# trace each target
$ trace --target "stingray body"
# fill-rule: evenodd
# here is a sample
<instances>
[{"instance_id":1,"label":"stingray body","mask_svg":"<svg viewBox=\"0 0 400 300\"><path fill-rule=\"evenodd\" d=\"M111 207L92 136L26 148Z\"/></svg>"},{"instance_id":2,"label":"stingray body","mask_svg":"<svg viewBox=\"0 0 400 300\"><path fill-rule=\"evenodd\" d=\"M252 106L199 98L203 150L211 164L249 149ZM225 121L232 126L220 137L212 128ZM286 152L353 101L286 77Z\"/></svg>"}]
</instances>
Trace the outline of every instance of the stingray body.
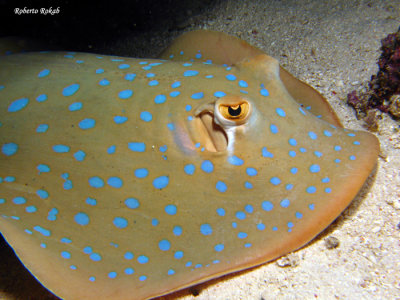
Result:
<instances>
[{"instance_id":1,"label":"stingray body","mask_svg":"<svg viewBox=\"0 0 400 300\"><path fill-rule=\"evenodd\" d=\"M159 296L228 273L263 263L301 247L331 223L352 200L373 168L379 147L376 138L368 133L343 129L329 106L319 94L280 68L276 60L233 38L213 33L201 32L206 36L232 42L240 49L250 49L250 54L243 50L232 62L216 57L216 64L207 60L215 56L203 42L185 52L176 52L177 61L125 58L90 54L53 52L14 54L0 58L0 229L23 263L49 289L64 299L144 299ZM322 115L318 118L298 102L311 101ZM163 56L170 57L175 50L171 47ZM181 62L193 54L195 59ZM218 63L237 64L228 67Z\"/></svg>"}]
</instances>

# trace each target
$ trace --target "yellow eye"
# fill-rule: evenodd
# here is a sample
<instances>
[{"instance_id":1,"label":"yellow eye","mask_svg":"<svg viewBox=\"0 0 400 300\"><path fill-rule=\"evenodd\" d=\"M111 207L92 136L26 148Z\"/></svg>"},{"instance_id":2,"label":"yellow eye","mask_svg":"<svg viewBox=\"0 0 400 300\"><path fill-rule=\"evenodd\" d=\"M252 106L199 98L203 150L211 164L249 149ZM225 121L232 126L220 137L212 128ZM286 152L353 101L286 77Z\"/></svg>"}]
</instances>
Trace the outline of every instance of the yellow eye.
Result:
<instances>
[{"instance_id":1,"label":"yellow eye","mask_svg":"<svg viewBox=\"0 0 400 300\"><path fill-rule=\"evenodd\" d=\"M240 102L242 103L234 104L220 104L219 107L219 111L223 117L227 119L236 121L237 120L243 120L248 115L249 111L249 104L246 102Z\"/></svg>"}]
</instances>

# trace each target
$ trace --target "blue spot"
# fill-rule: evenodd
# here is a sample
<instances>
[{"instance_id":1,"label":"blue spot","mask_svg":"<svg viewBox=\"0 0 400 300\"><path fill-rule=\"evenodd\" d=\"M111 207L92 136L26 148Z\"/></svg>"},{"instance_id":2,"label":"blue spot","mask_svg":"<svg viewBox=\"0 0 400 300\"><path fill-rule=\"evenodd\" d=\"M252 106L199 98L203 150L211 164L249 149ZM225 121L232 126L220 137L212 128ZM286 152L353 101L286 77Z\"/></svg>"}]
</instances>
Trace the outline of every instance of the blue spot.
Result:
<instances>
[{"instance_id":1,"label":"blue spot","mask_svg":"<svg viewBox=\"0 0 400 300\"><path fill-rule=\"evenodd\" d=\"M127 99L129 98L133 95L133 91L128 89L129 90L126 90L120 91L118 95L120 99Z\"/></svg>"},{"instance_id":2,"label":"blue spot","mask_svg":"<svg viewBox=\"0 0 400 300\"><path fill-rule=\"evenodd\" d=\"M96 71L96 74L100 74L104 73L104 69L98 68L100 69L96 69L95 73Z\"/></svg>"},{"instance_id":3,"label":"blue spot","mask_svg":"<svg viewBox=\"0 0 400 300\"><path fill-rule=\"evenodd\" d=\"M158 94L160 95L155 96L154 101L156 104L161 104L165 102L167 98L166 97L166 96L162 94Z\"/></svg>"},{"instance_id":4,"label":"blue spot","mask_svg":"<svg viewBox=\"0 0 400 300\"><path fill-rule=\"evenodd\" d=\"M153 186L158 189L162 189L166 187L169 183L169 177L167 176L162 176L155 178L153 181Z\"/></svg>"},{"instance_id":5,"label":"blue spot","mask_svg":"<svg viewBox=\"0 0 400 300\"><path fill-rule=\"evenodd\" d=\"M176 96L180 95L180 91L174 91L169 94L171 97L178 97Z\"/></svg>"},{"instance_id":6,"label":"blue spot","mask_svg":"<svg viewBox=\"0 0 400 300\"><path fill-rule=\"evenodd\" d=\"M171 245L169 241L167 240L161 240L159 243L159 249L163 251L168 251L170 249Z\"/></svg>"},{"instance_id":7,"label":"blue spot","mask_svg":"<svg viewBox=\"0 0 400 300\"><path fill-rule=\"evenodd\" d=\"M353 161L356 160L356 156L352 155L348 157L350 158L349 159Z\"/></svg>"},{"instance_id":8,"label":"blue spot","mask_svg":"<svg viewBox=\"0 0 400 300\"><path fill-rule=\"evenodd\" d=\"M128 222L125 218L119 217L115 217L113 220L113 224L118 228L122 229L127 227L128 226Z\"/></svg>"},{"instance_id":9,"label":"blue spot","mask_svg":"<svg viewBox=\"0 0 400 300\"><path fill-rule=\"evenodd\" d=\"M279 228L275 226L273 227L272 228L273 231L277 231L278 229Z\"/></svg>"},{"instance_id":10,"label":"blue spot","mask_svg":"<svg viewBox=\"0 0 400 300\"><path fill-rule=\"evenodd\" d=\"M239 237L237 238L243 239L247 237L247 233L243 232L239 232L237 236Z\"/></svg>"},{"instance_id":11,"label":"blue spot","mask_svg":"<svg viewBox=\"0 0 400 300\"><path fill-rule=\"evenodd\" d=\"M305 148L301 147L300 149L299 147L300 152L305 153L307 150Z\"/></svg>"},{"instance_id":12,"label":"blue spot","mask_svg":"<svg viewBox=\"0 0 400 300\"><path fill-rule=\"evenodd\" d=\"M270 125L270 130L273 134L277 134L279 131L277 126L273 124Z\"/></svg>"},{"instance_id":13,"label":"blue spot","mask_svg":"<svg viewBox=\"0 0 400 300\"><path fill-rule=\"evenodd\" d=\"M79 123L79 127L84 130L90 129L94 127L96 123L97 122L93 119L88 118L81 120Z\"/></svg>"},{"instance_id":14,"label":"blue spot","mask_svg":"<svg viewBox=\"0 0 400 300\"><path fill-rule=\"evenodd\" d=\"M73 270L76 270L78 268L74 265L72 265L69 267Z\"/></svg>"},{"instance_id":15,"label":"blue spot","mask_svg":"<svg viewBox=\"0 0 400 300\"><path fill-rule=\"evenodd\" d=\"M332 189L330 188L325 188L325 193L331 193L332 191Z\"/></svg>"},{"instance_id":16,"label":"blue spot","mask_svg":"<svg viewBox=\"0 0 400 300\"><path fill-rule=\"evenodd\" d=\"M237 228L237 223L236 222L232 222L232 226L233 228Z\"/></svg>"},{"instance_id":17,"label":"blue spot","mask_svg":"<svg viewBox=\"0 0 400 300\"><path fill-rule=\"evenodd\" d=\"M36 130L37 133L44 133L48 130L49 126L46 124L42 124L38 125L38 126Z\"/></svg>"},{"instance_id":18,"label":"blue spot","mask_svg":"<svg viewBox=\"0 0 400 300\"><path fill-rule=\"evenodd\" d=\"M104 182L103 179L97 176L95 176L90 178L89 177L89 182L90 186L91 186L95 188L102 188L104 186Z\"/></svg>"},{"instance_id":19,"label":"blue spot","mask_svg":"<svg viewBox=\"0 0 400 300\"><path fill-rule=\"evenodd\" d=\"M130 65L128 64L121 64L117 67L120 69L126 69L130 67Z\"/></svg>"},{"instance_id":20,"label":"blue spot","mask_svg":"<svg viewBox=\"0 0 400 300\"><path fill-rule=\"evenodd\" d=\"M81 102L74 102L76 103L72 103L69 107L69 110L72 111L77 111L81 109L83 105L82 104Z\"/></svg>"},{"instance_id":21,"label":"blue spot","mask_svg":"<svg viewBox=\"0 0 400 300\"><path fill-rule=\"evenodd\" d=\"M309 206L308 206L310 210L314 210L315 206L314 204L309 204Z\"/></svg>"},{"instance_id":22,"label":"blue spot","mask_svg":"<svg viewBox=\"0 0 400 300\"><path fill-rule=\"evenodd\" d=\"M139 207L140 205L139 201L137 199L133 198L127 198L124 203L125 203L126 206L131 209L135 209Z\"/></svg>"},{"instance_id":23,"label":"blue spot","mask_svg":"<svg viewBox=\"0 0 400 300\"><path fill-rule=\"evenodd\" d=\"M354 141L353 144L356 145L360 145L360 142L358 141Z\"/></svg>"},{"instance_id":24,"label":"blue spot","mask_svg":"<svg viewBox=\"0 0 400 300\"><path fill-rule=\"evenodd\" d=\"M70 259L71 257L71 253L70 253L66 251L62 251L61 254L62 257L66 259Z\"/></svg>"},{"instance_id":25,"label":"blue spot","mask_svg":"<svg viewBox=\"0 0 400 300\"><path fill-rule=\"evenodd\" d=\"M89 256L91 260L95 261L99 261L102 260L101 254L100 256L98 253L91 253L93 254L89 254L91 255Z\"/></svg>"},{"instance_id":26,"label":"blue spot","mask_svg":"<svg viewBox=\"0 0 400 300\"><path fill-rule=\"evenodd\" d=\"M295 215L297 219L301 219L303 217L302 213L298 212L296 212Z\"/></svg>"},{"instance_id":27,"label":"blue spot","mask_svg":"<svg viewBox=\"0 0 400 300\"><path fill-rule=\"evenodd\" d=\"M157 226L159 223L158 219L154 218L153 218L151 222L153 226Z\"/></svg>"},{"instance_id":28,"label":"blue spot","mask_svg":"<svg viewBox=\"0 0 400 300\"><path fill-rule=\"evenodd\" d=\"M236 76L232 74L228 74L227 76L226 74L226 79L227 79L231 81L232 81L236 80Z\"/></svg>"},{"instance_id":29,"label":"blue spot","mask_svg":"<svg viewBox=\"0 0 400 300\"><path fill-rule=\"evenodd\" d=\"M165 208L165 212L170 215L175 215L177 212L177 207L175 205L169 204L171 205L166 205Z\"/></svg>"},{"instance_id":30,"label":"blue spot","mask_svg":"<svg viewBox=\"0 0 400 300\"><path fill-rule=\"evenodd\" d=\"M211 235L213 230L212 229L211 225L209 224L202 224L200 227L200 232L204 235Z\"/></svg>"},{"instance_id":31,"label":"blue spot","mask_svg":"<svg viewBox=\"0 0 400 300\"><path fill-rule=\"evenodd\" d=\"M224 245L222 244L217 244L216 246L215 244L215 248L214 246L215 251L220 252L224 249Z\"/></svg>"},{"instance_id":32,"label":"blue spot","mask_svg":"<svg viewBox=\"0 0 400 300\"><path fill-rule=\"evenodd\" d=\"M189 77L198 75L199 72L194 70L189 70L185 71L183 75L187 77Z\"/></svg>"},{"instance_id":33,"label":"blue spot","mask_svg":"<svg viewBox=\"0 0 400 300\"><path fill-rule=\"evenodd\" d=\"M106 86L110 84L109 80L108 80L104 78L105 79L103 79L99 81L99 85L104 86Z\"/></svg>"},{"instance_id":34,"label":"blue spot","mask_svg":"<svg viewBox=\"0 0 400 300\"><path fill-rule=\"evenodd\" d=\"M42 94L40 95L35 99L39 102L43 102L47 100L48 98L46 94Z\"/></svg>"},{"instance_id":35,"label":"blue spot","mask_svg":"<svg viewBox=\"0 0 400 300\"><path fill-rule=\"evenodd\" d=\"M92 253L93 249L92 251L92 247L88 246L84 248L83 251L85 254L89 254Z\"/></svg>"},{"instance_id":36,"label":"blue spot","mask_svg":"<svg viewBox=\"0 0 400 300\"><path fill-rule=\"evenodd\" d=\"M26 199L23 197L16 197L13 199L13 203L19 205L24 204L26 203Z\"/></svg>"},{"instance_id":37,"label":"blue spot","mask_svg":"<svg viewBox=\"0 0 400 300\"><path fill-rule=\"evenodd\" d=\"M179 236L182 234L182 227L180 226L175 226L173 229L173 231L174 235Z\"/></svg>"},{"instance_id":38,"label":"blue spot","mask_svg":"<svg viewBox=\"0 0 400 300\"><path fill-rule=\"evenodd\" d=\"M145 281L147 278L147 276L145 275L143 275L139 277L140 282L141 281Z\"/></svg>"},{"instance_id":39,"label":"blue spot","mask_svg":"<svg viewBox=\"0 0 400 300\"><path fill-rule=\"evenodd\" d=\"M308 132L309 137L314 140L317 139L317 134L314 134L316 133L309 131L311 132Z\"/></svg>"},{"instance_id":40,"label":"blue spot","mask_svg":"<svg viewBox=\"0 0 400 300\"><path fill-rule=\"evenodd\" d=\"M114 118L114 122L117 124L121 124L125 123L128 119L127 117L123 116L115 116Z\"/></svg>"},{"instance_id":41,"label":"blue spot","mask_svg":"<svg viewBox=\"0 0 400 300\"><path fill-rule=\"evenodd\" d=\"M184 169L185 173L189 175L193 175L195 171L195 166L192 164L188 164L186 165L185 165Z\"/></svg>"},{"instance_id":42,"label":"blue spot","mask_svg":"<svg viewBox=\"0 0 400 300\"><path fill-rule=\"evenodd\" d=\"M249 167L246 169L246 173L250 176L256 176L258 172L257 171L255 168Z\"/></svg>"},{"instance_id":43,"label":"blue spot","mask_svg":"<svg viewBox=\"0 0 400 300\"><path fill-rule=\"evenodd\" d=\"M15 177L11 176L6 176L4 179L5 182L13 182L17 179Z\"/></svg>"},{"instance_id":44,"label":"blue spot","mask_svg":"<svg viewBox=\"0 0 400 300\"><path fill-rule=\"evenodd\" d=\"M89 276L89 281L93 282L97 279L93 276L91 276L90 278Z\"/></svg>"},{"instance_id":45,"label":"blue spot","mask_svg":"<svg viewBox=\"0 0 400 300\"><path fill-rule=\"evenodd\" d=\"M136 74L130 73L129 73L125 75L125 80L132 81L136 78Z\"/></svg>"},{"instance_id":46,"label":"blue spot","mask_svg":"<svg viewBox=\"0 0 400 300\"><path fill-rule=\"evenodd\" d=\"M290 229L291 228L295 225L291 222L288 222L287 225Z\"/></svg>"},{"instance_id":47,"label":"blue spot","mask_svg":"<svg viewBox=\"0 0 400 300\"><path fill-rule=\"evenodd\" d=\"M63 145L54 145L53 147L53 151L57 153L65 153L69 152L70 148L69 146Z\"/></svg>"},{"instance_id":48,"label":"blue spot","mask_svg":"<svg viewBox=\"0 0 400 300\"><path fill-rule=\"evenodd\" d=\"M124 271L126 275L130 275L134 273L134 269L132 268L126 268Z\"/></svg>"},{"instance_id":49,"label":"blue spot","mask_svg":"<svg viewBox=\"0 0 400 300\"><path fill-rule=\"evenodd\" d=\"M40 233L44 236L50 236L51 234L50 230L48 230L40 226L34 226L33 229Z\"/></svg>"},{"instance_id":50,"label":"blue spot","mask_svg":"<svg viewBox=\"0 0 400 300\"><path fill-rule=\"evenodd\" d=\"M191 98L196 100L201 99L204 97L204 93L202 92L197 92L199 93L195 93L191 95Z\"/></svg>"},{"instance_id":51,"label":"blue spot","mask_svg":"<svg viewBox=\"0 0 400 300\"><path fill-rule=\"evenodd\" d=\"M258 224L257 225L257 229L262 231L265 230L265 225L262 223Z\"/></svg>"},{"instance_id":52,"label":"blue spot","mask_svg":"<svg viewBox=\"0 0 400 300\"><path fill-rule=\"evenodd\" d=\"M318 158L322 157L323 154L322 153L318 151L314 151L314 155L318 157Z\"/></svg>"},{"instance_id":53,"label":"blue spot","mask_svg":"<svg viewBox=\"0 0 400 300\"><path fill-rule=\"evenodd\" d=\"M90 220L88 215L86 213L80 212L79 211L74 217L75 222L80 225L84 226L89 224Z\"/></svg>"},{"instance_id":54,"label":"blue spot","mask_svg":"<svg viewBox=\"0 0 400 300\"><path fill-rule=\"evenodd\" d=\"M225 183L221 181L218 181L216 185L216 189L221 192L225 192L227 189L227 187Z\"/></svg>"},{"instance_id":55,"label":"blue spot","mask_svg":"<svg viewBox=\"0 0 400 300\"><path fill-rule=\"evenodd\" d=\"M269 201L263 201L262 204L262 209L266 211L271 211L273 208L273 204Z\"/></svg>"},{"instance_id":56,"label":"blue spot","mask_svg":"<svg viewBox=\"0 0 400 300\"><path fill-rule=\"evenodd\" d=\"M146 168L138 168L140 169L136 169L135 172L134 171L136 177L139 178L143 178L147 177L149 172L148 171Z\"/></svg>"},{"instance_id":57,"label":"blue spot","mask_svg":"<svg viewBox=\"0 0 400 300\"><path fill-rule=\"evenodd\" d=\"M285 111L284 110L280 108L276 108L276 113L281 117L285 117L286 115Z\"/></svg>"},{"instance_id":58,"label":"blue spot","mask_svg":"<svg viewBox=\"0 0 400 300\"><path fill-rule=\"evenodd\" d=\"M123 181L118 177L110 177L109 179L108 177L107 184L110 185L112 187L117 188L121 188L123 184Z\"/></svg>"},{"instance_id":59,"label":"blue spot","mask_svg":"<svg viewBox=\"0 0 400 300\"><path fill-rule=\"evenodd\" d=\"M270 179L270 183L274 185L278 185L282 182L281 181L278 177L273 177Z\"/></svg>"},{"instance_id":60,"label":"blue spot","mask_svg":"<svg viewBox=\"0 0 400 300\"><path fill-rule=\"evenodd\" d=\"M316 164L314 164L310 166L309 171L312 173L318 173L320 170L320 166Z\"/></svg>"},{"instance_id":61,"label":"blue spot","mask_svg":"<svg viewBox=\"0 0 400 300\"><path fill-rule=\"evenodd\" d=\"M228 161L230 164L238 166L243 165L244 161L238 157L236 156L229 156L228 159Z\"/></svg>"},{"instance_id":62,"label":"blue spot","mask_svg":"<svg viewBox=\"0 0 400 300\"><path fill-rule=\"evenodd\" d=\"M6 156L10 156L15 154L16 153L18 149L18 145L14 143L7 143L2 146L2 153L6 155Z\"/></svg>"},{"instance_id":63,"label":"blue spot","mask_svg":"<svg viewBox=\"0 0 400 300\"><path fill-rule=\"evenodd\" d=\"M168 275L172 275L176 273L175 272L173 269L169 269L167 273Z\"/></svg>"},{"instance_id":64,"label":"blue spot","mask_svg":"<svg viewBox=\"0 0 400 300\"><path fill-rule=\"evenodd\" d=\"M291 190L293 188L293 184L287 184L285 187L286 190Z\"/></svg>"},{"instance_id":65,"label":"blue spot","mask_svg":"<svg viewBox=\"0 0 400 300\"><path fill-rule=\"evenodd\" d=\"M72 240L68 238L64 237L59 240L63 243L67 243L66 244L72 243Z\"/></svg>"},{"instance_id":66,"label":"blue spot","mask_svg":"<svg viewBox=\"0 0 400 300\"><path fill-rule=\"evenodd\" d=\"M196 59L200 59L202 56L202 54L200 53L198 53L195 55Z\"/></svg>"},{"instance_id":67,"label":"blue spot","mask_svg":"<svg viewBox=\"0 0 400 300\"><path fill-rule=\"evenodd\" d=\"M211 161L207 160L204 160L202 163L201 168L204 172L209 173L213 172L214 168L214 166Z\"/></svg>"},{"instance_id":68,"label":"blue spot","mask_svg":"<svg viewBox=\"0 0 400 300\"><path fill-rule=\"evenodd\" d=\"M268 151L266 147L263 147L262 149L262 153L263 157L267 157L272 158L273 156L273 154L272 153Z\"/></svg>"},{"instance_id":69,"label":"blue spot","mask_svg":"<svg viewBox=\"0 0 400 300\"><path fill-rule=\"evenodd\" d=\"M245 188L250 189L254 188L253 187L253 185L249 182L246 181L244 185L245 185Z\"/></svg>"},{"instance_id":70,"label":"blue spot","mask_svg":"<svg viewBox=\"0 0 400 300\"><path fill-rule=\"evenodd\" d=\"M286 208L290 205L290 200L288 199L283 199L280 203L281 207Z\"/></svg>"},{"instance_id":71,"label":"blue spot","mask_svg":"<svg viewBox=\"0 0 400 300\"><path fill-rule=\"evenodd\" d=\"M355 137L356 135L353 133L348 133L347 135L351 137Z\"/></svg>"},{"instance_id":72,"label":"blue spot","mask_svg":"<svg viewBox=\"0 0 400 300\"><path fill-rule=\"evenodd\" d=\"M226 96L226 94L225 93L221 91L218 91L214 93L214 96L218 98L220 98Z\"/></svg>"},{"instance_id":73,"label":"blue spot","mask_svg":"<svg viewBox=\"0 0 400 300\"><path fill-rule=\"evenodd\" d=\"M117 273L113 271L109 273L108 272L108 277L112 279L117 277Z\"/></svg>"},{"instance_id":74,"label":"blue spot","mask_svg":"<svg viewBox=\"0 0 400 300\"><path fill-rule=\"evenodd\" d=\"M326 130L324 130L324 135L328 137L331 137L332 135L332 133L330 131Z\"/></svg>"},{"instance_id":75,"label":"blue spot","mask_svg":"<svg viewBox=\"0 0 400 300\"><path fill-rule=\"evenodd\" d=\"M289 138L289 144L292 146L296 146L297 145L297 141L295 139L291 138L290 140Z\"/></svg>"},{"instance_id":76,"label":"blue spot","mask_svg":"<svg viewBox=\"0 0 400 300\"><path fill-rule=\"evenodd\" d=\"M181 86L181 82L179 81L177 81L171 84L172 89L173 88L176 88Z\"/></svg>"},{"instance_id":77,"label":"blue spot","mask_svg":"<svg viewBox=\"0 0 400 300\"><path fill-rule=\"evenodd\" d=\"M212 78L215 76L211 75L206 75L205 78L209 78L207 79Z\"/></svg>"},{"instance_id":78,"label":"blue spot","mask_svg":"<svg viewBox=\"0 0 400 300\"><path fill-rule=\"evenodd\" d=\"M238 211L238 213L237 211L235 215L236 217L237 218L241 220L244 220L246 218L246 214L244 212L240 211Z\"/></svg>"},{"instance_id":79,"label":"blue spot","mask_svg":"<svg viewBox=\"0 0 400 300\"><path fill-rule=\"evenodd\" d=\"M225 216L225 210L223 208L219 208L217 209L216 210L217 214L220 216Z\"/></svg>"},{"instance_id":80,"label":"blue spot","mask_svg":"<svg viewBox=\"0 0 400 300\"><path fill-rule=\"evenodd\" d=\"M110 154L111 154L115 153L116 149L116 147L117 146L113 145L111 146L107 149L107 153Z\"/></svg>"},{"instance_id":81,"label":"blue spot","mask_svg":"<svg viewBox=\"0 0 400 300\"><path fill-rule=\"evenodd\" d=\"M149 82L148 85L151 86L156 86L160 83L156 80L153 80Z\"/></svg>"},{"instance_id":82,"label":"blue spot","mask_svg":"<svg viewBox=\"0 0 400 300\"><path fill-rule=\"evenodd\" d=\"M246 81L242 80L241 79L238 83L238 84L240 87L244 87L244 88L248 87L248 85Z\"/></svg>"},{"instance_id":83,"label":"blue spot","mask_svg":"<svg viewBox=\"0 0 400 300\"><path fill-rule=\"evenodd\" d=\"M293 174L295 174L299 171L298 170L296 167L292 167L294 168L291 168L290 172Z\"/></svg>"},{"instance_id":84,"label":"blue spot","mask_svg":"<svg viewBox=\"0 0 400 300\"><path fill-rule=\"evenodd\" d=\"M326 183L330 182L330 178L328 177L326 177L322 179L321 182Z\"/></svg>"},{"instance_id":85,"label":"blue spot","mask_svg":"<svg viewBox=\"0 0 400 300\"><path fill-rule=\"evenodd\" d=\"M340 151L342 149L341 146L336 145L334 148L335 151Z\"/></svg>"},{"instance_id":86,"label":"blue spot","mask_svg":"<svg viewBox=\"0 0 400 300\"><path fill-rule=\"evenodd\" d=\"M292 150L291 151L290 150L288 154L290 155L288 156L295 157L296 156L296 152Z\"/></svg>"},{"instance_id":87,"label":"blue spot","mask_svg":"<svg viewBox=\"0 0 400 300\"><path fill-rule=\"evenodd\" d=\"M128 252L125 253L124 256L125 259L130 260L134 258L134 254L133 253L128 251Z\"/></svg>"},{"instance_id":88,"label":"blue spot","mask_svg":"<svg viewBox=\"0 0 400 300\"><path fill-rule=\"evenodd\" d=\"M188 66L192 66L192 63L183 63L183 66L186 66L184 67ZM192 58L191 61L193 61Z\"/></svg>"},{"instance_id":89,"label":"blue spot","mask_svg":"<svg viewBox=\"0 0 400 300\"><path fill-rule=\"evenodd\" d=\"M183 258L183 251L178 251L176 252L175 252L174 256L176 259L180 259Z\"/></svg>"},{"instance_id":90,"label":"blue spot","mask_svg":"<svg viewBox=\"0 0 400 300\"><path fill-rule=\"evenodd\" d=\"M245 211L249 213L253 213L254 209L252 205L246 205L245 207Z\"/></svg>"},{"instance_id":91,"label":"blue spot","mask_svg":"<svg viewBox=\"0 0 400 300\"><path fill-rule=\"evenodd\" d=\"M77 151L77 152L73 154L75 159L78 161L83 161L85 159L86 153L84 151L80 150Z\"/></svg>"},{"instance_id":92,"label":"blue spot","mask_svg":"<svg viewBox=\"0 0 400 300\"><path fill-rule=\"evenodd\" d=\"M46 218L50 221L55 221L57 218L58 210L57 208L52 208L48 213L48 217Z\"/></svg>"},{"instance_id":93,"label":"blue spot","mask_svg":"<svg viewBox=\"0 0 400 300\"><path fill-rule=\"evenodd\" d=\"M130 142L132 143L128 143L128 147L131 151L138 152L144 152L146 147L145 148L145 144L141 142Z\"/></svg>"},{"instance_id":94,"label":"blue spot","mask_svg":"<svg viewBox=\"0 0 400 300\"><path fill-rule=\"evenodd\" d=\"M316 187L312 186L308 186L310 187L307 187L306 191L308 192L306 193L312 194L316 192Z\"/></svg>"},{"instance_id":95,"label":"blue spot","mask_svg":"<svg viewBox=\"0 0 400 300\"><path fill-rule=\"evenodd\" d=\"M93 206L97 205L97 200L93 198L87 197L89 198L86 198L85 202L89 205Z\"/></svg>"},{"instance_id":96,"label":"blue spot","mask_svg":"<svg viewBox=\"0 0 400 300\"><path fill-rule=\"evenodd\" d=\"M260 93L261 95L267 97L265 96L269 96L269 93L267 89L263 88L260 90Z\"/></svg>"},{"instance_id":97,"label":"blue spot","mask_svg":"<svg viewBox=\"0 0 400 300\"><path fill-rule=\"evenodd\" d=\"M185 109L188 113L192 108L192 106L190 105L186 105Z\"/></svg>"},{"instance_id":98,"label":"blue spot","mask_svg":"<svg viewBox=\"0 0 400 300\"><path fill-rule=\"evenodd\" d=\"M8 108L8 112L16 112L21 110L29 103L29 99L27 98L22 98L14 101L10 104Z\"/></svg>"},{"instance_id":99,"label":"blue spot","mask_svg":"<svg viewBox=\"0 0 400 300\"><path fill-rule=\"evenodd\" d=\"M148 122L150 122L152 119L152 114L150 112L144 111L140 113L140 117L143 121Z\"/></svg>"},{"instance_id":100,"label":"blue spot","mask_svg":"<svg viewBox=\"0 0 400 300\"><path fill-rule=\"evenodd\" d=\"M26 212L31 213L33 213L37 211L37 208L34 206L29 206L25 208Z\"/></svg>"},{"instance_id":101,"label":"blue spot","mask_svg":"<svg viewBox=\"0 0 400 300\"><path fill-rule=\"evenodd\" d=\"M48 192L44 190L41 189L36 192L39 197L43 199L47 199L49 196Z\"/></svg>"},{"instance_id":102,"label":"blue spot","mask_svg":"<svg viewBox=\"0 0 400 300\"><path fill-rule=\"evenodd\" d=\"M71 96L73 95L79 90L80 86L79 84L71 84L71 85L64 88L62 92L62 95L65 96Z\"/></svg>"},{"instance_id":103,"label":"blue spot","mask_svg":"<svg viewBox=\"0 0 400 300\"><path fill-rule=\"evenodd\" d=\"M43 69L43 70L39 72L37 76L40 78L48 76L50 74L50 70L48 69Z\"/></svg>"}]
</instances>

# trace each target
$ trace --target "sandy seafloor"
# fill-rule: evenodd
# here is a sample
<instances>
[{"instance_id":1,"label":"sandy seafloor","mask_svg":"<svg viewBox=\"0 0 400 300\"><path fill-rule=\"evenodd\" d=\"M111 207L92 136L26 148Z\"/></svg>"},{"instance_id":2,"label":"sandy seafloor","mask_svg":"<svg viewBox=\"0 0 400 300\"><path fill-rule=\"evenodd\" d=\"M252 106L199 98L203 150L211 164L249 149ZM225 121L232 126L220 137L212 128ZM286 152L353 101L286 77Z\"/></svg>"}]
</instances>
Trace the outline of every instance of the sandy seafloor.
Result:
<instances>
[{"instance_id":1,"label":"sandy seafloor","mask_svg":"<svg viewBox=\"0 0 400 300\"><path fill-rule=\"evenodd\" d=\"M356 119L354 111L345 102L347 93L353 90L360 91L377 71L377 60L380 54L380 40L398 29L400 22L400 0L383 1L319 0L289 1L239 1L231 0L218 2L199 15L191 16L189 11L183 12L189 15L179 32L147 32L133 40L129 36L110 46L111 53L132 56L155 56L167 42L180 32L201 28L221 31L237 36L258 47L279 60L280 64L297 77L311 85L327 98L346 128L363 129L363 122ZM400 299L400 142L399 123L382 114L377 135L381 144L381 151L376 170L369 178L363 189L341 216L319 236L303 248L287 256L285 260L274 261L255 268L216 279L162 298L166 300L179 299L183 300L232 299ZM333 236L341 242L337 248L328 249L325 239ZM13 295L0 294L0 298L14 299ZM200 295L193 296L192 291Z\"/></svg>"}]
</instances>

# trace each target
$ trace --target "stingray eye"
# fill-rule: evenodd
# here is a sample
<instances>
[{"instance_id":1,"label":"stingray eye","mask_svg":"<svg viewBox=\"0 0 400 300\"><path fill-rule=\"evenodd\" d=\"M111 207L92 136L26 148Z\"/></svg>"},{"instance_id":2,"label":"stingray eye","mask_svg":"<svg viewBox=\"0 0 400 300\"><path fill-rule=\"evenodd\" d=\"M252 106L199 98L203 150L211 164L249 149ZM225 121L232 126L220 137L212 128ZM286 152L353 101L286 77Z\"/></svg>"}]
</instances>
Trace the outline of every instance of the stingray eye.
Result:
<instances>
[{"instance_id":1,"label":"stingray eye","mask_svg":"<svg viewBox=\"0 0 400 300\"><path fill-rule=\"evenodd\" d=\"M249 112L249 104L246 102L240 102L242 103L234 104L220 104L219 107L219 111L224 118L230 120L236 121L238 120L242 120L246 118Z\"/></svg>"}]
</instances>

